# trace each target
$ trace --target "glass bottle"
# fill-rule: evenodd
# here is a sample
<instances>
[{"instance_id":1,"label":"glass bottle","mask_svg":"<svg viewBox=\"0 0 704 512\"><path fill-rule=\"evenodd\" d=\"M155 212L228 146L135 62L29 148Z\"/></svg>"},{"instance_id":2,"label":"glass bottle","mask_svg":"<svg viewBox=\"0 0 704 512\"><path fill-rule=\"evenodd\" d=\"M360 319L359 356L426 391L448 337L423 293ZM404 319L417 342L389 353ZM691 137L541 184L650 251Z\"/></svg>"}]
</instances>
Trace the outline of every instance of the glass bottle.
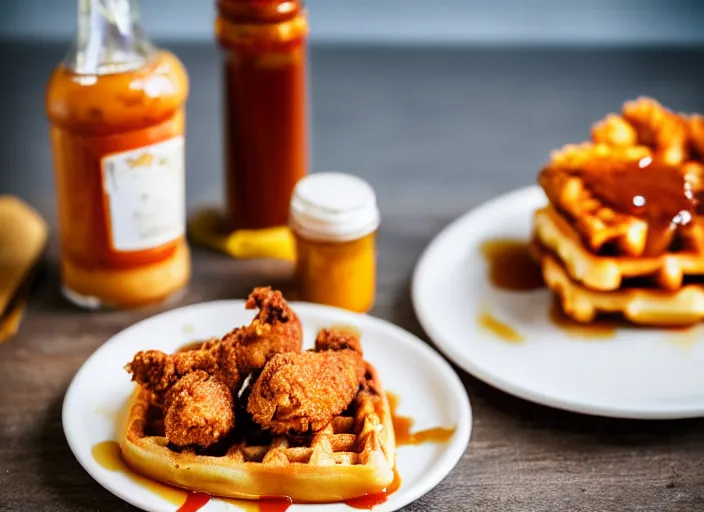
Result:
<instances>
[{"instance_id":1,"label":"glass bottle","mask_svg":"<svg viewBox=\"0 0 704 512\"><path fill-rule=\"evenodd\" d=\"M171 53L154 49L141 28L135 0L79 0L77 37L65 59L55 70L48 83L46 99L55 172L60 230L62 291L70 300L84 307L132 307L163 300L185 286L190 276L190 256L185 237L184 107L188 92L188 77L180 61Z\"/></svg>"},{"instance_id":2,"label":"glass bottle","mask_svg":"<svg viewBox=\"0 0 704 512\"><path fill-rule=\"evenodd\" d=\"M296 281L299 300L334 306L357 312L367 312L373 307L376 288L376 257L375 240L380 218L374 191L369 184L357 177L339 173L315 173L302 179L295 187L291 201L290 224L296 243Z\"/></svg>"},{"instance_id":3,"label":"glass bottle","mask_svg":"<svg viewBox=\"0 0 704 512\"><path fill-rule=\"evenodd\" d=\"M218 14L215 26L216 36L224 50L225 128L227 202L231 228L255 229L286 225L291 194L296 182L307 173L308 158L307 92L306 88L307 60L306 45L308 26L301 0L217 0Z\"/></svg>"}]
</instances>

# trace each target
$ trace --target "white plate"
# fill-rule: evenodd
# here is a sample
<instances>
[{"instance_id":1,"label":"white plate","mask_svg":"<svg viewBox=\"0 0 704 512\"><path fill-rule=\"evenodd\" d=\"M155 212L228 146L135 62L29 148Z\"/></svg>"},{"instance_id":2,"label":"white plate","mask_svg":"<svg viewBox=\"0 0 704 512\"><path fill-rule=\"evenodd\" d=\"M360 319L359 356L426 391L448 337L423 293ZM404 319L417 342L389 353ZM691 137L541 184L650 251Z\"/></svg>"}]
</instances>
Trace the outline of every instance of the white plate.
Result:
<instances>
[{"instance_id":1,"label":"white plate","mask_svg":"<svg viewBox=\"0 0 704 512\"><path fill-rule=\"evenodd\" d=\"M695 417L704 415L704 343L696 341L704 338L703 325L683 332L654 329L618 328L613 338L601 340L575 338L550 322L548 314L552 299L550 291L511 292L495 289L488 280L487 266L478 249L484 240L509 238L530 239L533 211L547 203L542 190L535 186L509 193L483 204L458 219L441 232L424 252L414 272L412 292L414 306L420 323L437 346L460 366L480 379L506 392L531 401L572 411L612 417L654 419ZM526 338L521 344L507 343L479 326L476 318L484 311L507 324Z\"/></svg>"},{"instance_id":2,"label":"white plate","mask_svg":"<svg viewBox=\"0 0 704 512\"><path fill-rule=\"evenodd\" d=\"M399 395L399 414L412 416L415 420L414 428L419 430L439 426L457 428L448 443L398 447L397 466L403 484L385 503L374 508L378 512L396 510L417 499L433 488L450 472L466 449L471 429L471 411L467 395L461 382L451 367L425 343L406 331L385 321L328 307L300 303L293 305L304 326L304 346L311 346L318 328L338 324L354 325L360 329L366 359L376 366L384 388ZM245 310L241 300L204 303L169 311L138 323L114 336L90 357L76 375L67 392L63 406L63 427L69 446L80 463L94 479L117 496L136 506L149 511L174 512L176 507L134 482L123 473L110 471L97 464L91 453L92 447L99 442L117 439L115 412L122 408L134 387L123 367L138 350L159 349L170 353L190 341L224 334L234 326L249 323L254 312ZM343 504L328 505L294 505L288 510L292 512L317 511L348 511L353 509ZM235 506L213 498L202 510L207 511L239 510Z\"/></svg>"}]
</instances>

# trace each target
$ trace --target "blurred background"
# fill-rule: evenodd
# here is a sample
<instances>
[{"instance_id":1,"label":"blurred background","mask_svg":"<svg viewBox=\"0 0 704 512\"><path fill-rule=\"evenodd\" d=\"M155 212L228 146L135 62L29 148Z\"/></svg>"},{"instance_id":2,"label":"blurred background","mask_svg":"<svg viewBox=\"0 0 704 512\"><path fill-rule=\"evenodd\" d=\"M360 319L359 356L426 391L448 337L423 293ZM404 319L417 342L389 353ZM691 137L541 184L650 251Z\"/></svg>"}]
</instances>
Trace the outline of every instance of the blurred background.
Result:
<instances>
[{"instance_id":1,"label":"blurred background","mask_svg":"<svg viewBox=\"0 0 704 512\"><path fill-rule=\"evenodd\" d=\"M704 39L704 2L696 0L354 0L307 0L312 28L311 38L314 43L399 44L534 44L645 45L702 43ZM0 8L0 37L48 40L66 40L73 36L76 0L5 0ZM145 25L151 37L157 40L211 41L212 37L212 21L215 15L214 0L144 0L140 3Z\"/></svg>"},{"instance_id":2,"label":"blurred background","mask_svg":"<svg viewBox=\"0 0 704 512\"><path fill-rule=\"evenodd\" d=\"M588 138L590 125L631 98L642 94L654 96L671 108L684 111L704 111L702 59L704 44L704 1L683 0L307 0L311 30L311 79L312 169L349 171L368 179L377 190L384 216L393 215L410 201L416 203L418 214L435 218L438 225L497 193L534 183L536 174L552 149ZM4 162L0 169L0 193L17 194L34 204L52 223L56 213L51 158L43 103L46 80L65 54L76 27L76 0L5 0L0 7L0 43L6 66L0 82L0 153ZM174 51L188 67L192 87L188 104L187 193L189 206L222 202L223 176L221 59L213 34L216 0L141 0L142 22L150 39ZM445 178L424 184L428 194L442 194L443 202L418 201L417 186L432 170L440 170Z\"/></svg>"}]
</instances>

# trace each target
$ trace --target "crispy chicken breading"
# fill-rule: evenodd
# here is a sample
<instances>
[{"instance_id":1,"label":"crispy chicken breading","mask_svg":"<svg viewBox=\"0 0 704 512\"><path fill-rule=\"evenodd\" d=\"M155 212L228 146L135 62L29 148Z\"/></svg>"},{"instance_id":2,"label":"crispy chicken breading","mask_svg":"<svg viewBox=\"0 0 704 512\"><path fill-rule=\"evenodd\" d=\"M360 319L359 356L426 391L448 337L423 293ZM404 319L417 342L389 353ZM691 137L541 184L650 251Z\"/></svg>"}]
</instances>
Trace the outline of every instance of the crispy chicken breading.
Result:
<instances>
[{"instance_id":1,"label":"crispy chicken breading","mask_svg":"<svg viewBox=\"0 0 704 512\"><path fill-rule=\"evenodd\" d=\"M159 401L163 400L163 394L182 377L193 371L202 370L216 376L232 390L236 390L246 376L253 372L261 370L268 359L278 352L301 351L302 333L299 319L285 301L281 293L267 287L254 289L246 303L247 309L259 308L259 312L248 326L237 328L227 334L220 340L209 340L200 349L170 354L154 350L138 352L126 368L132 375L132 379L153 392Z\"/></svg>"},{"instance_id":2,"label":"crispy chicken breading","mask_svg":"<svg viewBox=\"0 0 704 512\"><path fill-rule=\"evenodd\" d=\"M229 388L217 378L202 370L196 370L189 373L180 379L171 387L166 396L164 412L164 424L166 436L171 443L181 447L192 446L207 448L215 444L229 434L235 426L234 404L233 395Z\"/></svg>"},{"instance_id":3,"label":"crispy chicken breading","mask_svg":"<svg viewBox=\"0 0 704 512\"><path fill-rule=\"evenodd\" d=\"M126 365L126 370L132 374L132 379L158 395L162 395L182 377L191 372L198 370L210 371L217 366L219 348L219 344L211 344L205 348L169 354L156 350L141 351L136 354L131 362Z\"/></svg>"},{"instance_id":4,"label":"crispy chicken breading","mask_svg":"<svg viewBox=\"0 0 704 512\"><path fill-rule=\"evenodd\" d=\"M248 326L236 328L221 338L207 341L200 348L169 354L154 350L138 352L126 367L132 378L152 394L151 401L164 408L165 433L170 442L179 446L195 446L206 448L216 443L232 430L235 422L234 398L243 381L249 374L260 371L269 359L277 353L301 350L302 331L299 319L287 304L280 292L267 287L254 289L246 303L246 309L259 309L258 314Z\"/></svg>"},{"instance_id":5,"label":"crispy chicken breading","mask_svg":"<svg viewBox=\"0 0 704 512\"><path fill-rule=\"evenodd\" d=\"M363 354L360 339L359 331L351 327L343 326L339 326L320 330L316 337L314 350L318 352L328 350L338 351L348 349L357 352L361 355Z\"/></svg>"},{"instance_id":6,"label":"crispy chicken breading","mask_svg":"<svg viewBox=\"0 0 704 512\"><path fill-rule=\"evenodd\" d=\"M348 331L327 330L319 334L315 345L324 350L301 353L278 354L271 358L253 385L248 399L247 410L255 423L275 434L297 433L302 434L321 430L337 415L343 412L355 398L366 371L358 338Z\"/></svg>"},{"instance_id":7,"label":"crispy chicken breading","mask_svg":"<svg viewBox=\"0 0 704 512\"><path fill-rule=\"evenodd\" d=\"M245 376L251 373L260 371L272 356L281 352L300 352L302 347L302 330L299 318L286 302L281 292L267 287L260 287L253 290L245 304L246 309L259 309L258 314L249 325L243 328L238 334L239 342L231 345L234 350L237 367L240 373Z\"/></svg>"}]
</instances>

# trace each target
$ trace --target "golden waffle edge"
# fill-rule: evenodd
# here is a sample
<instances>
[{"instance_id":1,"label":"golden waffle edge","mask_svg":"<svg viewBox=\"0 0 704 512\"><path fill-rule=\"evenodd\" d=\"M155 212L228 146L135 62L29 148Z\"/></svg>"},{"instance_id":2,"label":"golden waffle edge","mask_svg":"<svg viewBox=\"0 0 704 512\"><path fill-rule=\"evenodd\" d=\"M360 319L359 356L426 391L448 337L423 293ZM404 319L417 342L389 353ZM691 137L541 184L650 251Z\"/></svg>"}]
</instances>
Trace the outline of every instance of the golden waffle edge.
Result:
<instances>
[{"instance_id":1,"label":"golden waffle edge","mask_svg":"<svg viewBox=\"0 0 704 512\"><path fill-rule=\"evenodd\" d=\"M266 446L248 445L243 441L234 442L223 456L201 455L187 451L175 452L168 447L166 437L147 435L149 406L148 395L138 387L131 398L125 430L120 444L124 461L137 472L161 482L193 491L205 492L215 496L246 499L257 499L261 497L289 497L295 502L337 502L369 494L379 493L393 482L395 459L395 441L391 413L387 399L383 391L377 395L361 390L355 398L352 416L336 416L325 429L311 435L310 442L301 446L285 436L275 436ZM383 389L373 365L366 363L373 382L373 389Z\"/></svg>"},{"instance_id":2,"label":"golden waffle edge","mask_svg":"<svg viewBox=\"0 0 704 512\"><path fill-rule=\"evenodd\" d=\"M569 275L572 279L595 291L611 291L620 289L624 278L643 277L650 277L655 285L665 290L674 291L680 289L685 275L694 276L704 275L704 255L694 251L667 252L655 257L605 256L594 254L583 245L579 235L569 222L551 205L536 211L534 218L534 234L541 244L558 256Z\"/></svg>"},{"instance_id":3,"label":"golden waffle edge","mask_svg":"<svg viewBox=\"0 0 704 512\"><path fill-rule=\"evenodd\" d=\"M546 284L558 297L565 314L578 322L585 323L592 322L599 313L615 313L623 315L626 319L635 324L659 326L668 325L675 326L692 324L704 319L704 285L687 285L674 292L655 289L632 288L609 291L598 291L589 289L573 281L557 258L552 254L538 250L543 276Z\"/></svg>"}]
</instances>

